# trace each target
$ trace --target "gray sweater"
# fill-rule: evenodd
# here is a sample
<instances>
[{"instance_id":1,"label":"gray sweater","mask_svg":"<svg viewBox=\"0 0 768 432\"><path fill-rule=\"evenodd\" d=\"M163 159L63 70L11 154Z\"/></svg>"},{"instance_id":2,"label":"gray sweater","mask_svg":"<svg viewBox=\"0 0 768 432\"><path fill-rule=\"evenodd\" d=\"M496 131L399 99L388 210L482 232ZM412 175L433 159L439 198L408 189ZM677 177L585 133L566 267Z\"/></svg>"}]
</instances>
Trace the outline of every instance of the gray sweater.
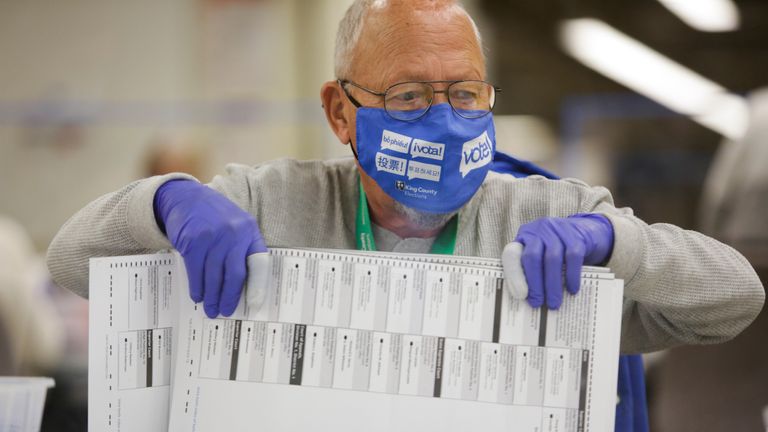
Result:
<instances>
[{"instance_id":1,"label":"gray sweater","mask_svg":"<svg viewBox=\"0 0 768 432\"><path fill-rule=\"evenodd\" d=\"M478 192L460 212L456 248L457 255L499 258L505 245L513 240L520 225L542 217L562 217L577 213L596 212L608 217L616 231L613 253L608 265L625 283L621 348L623 353L647 352L683 344L717 343L731 338L748 326L762 308L765 294L759 279L744 257L731 248L701 234L666 224L649 225L634 216L631 210L614 208L611 195L605 188L588 186L577 180L550 180L540 176L517 179L512 176L490 173ZM358 203L358 176L354 159L326 161L281 160L253 167L232 164L209 184L256 217L268 246L355 249L355 219ZM88 259L92 257L148 253L171 246L156 224L153 212L154 193L168 179L185 177L174 174L136 181L115 192L102 196L81 210L64 225L53 241L48 252L48 266L55 280L61 285L83 296L88 296Z\"/></svg>"}]
</instances>

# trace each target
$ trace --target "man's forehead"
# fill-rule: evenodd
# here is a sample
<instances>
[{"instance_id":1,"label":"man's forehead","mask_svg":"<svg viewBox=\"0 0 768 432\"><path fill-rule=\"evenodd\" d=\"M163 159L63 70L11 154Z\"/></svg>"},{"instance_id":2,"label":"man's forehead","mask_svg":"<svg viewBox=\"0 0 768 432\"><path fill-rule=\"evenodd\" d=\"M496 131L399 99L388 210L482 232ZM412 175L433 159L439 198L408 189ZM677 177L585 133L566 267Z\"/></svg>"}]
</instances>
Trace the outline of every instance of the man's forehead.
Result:
<instances>
[{"instance_id":1,"label":"man's forehead","mask_svg":"<svg viewBox=\"0 0 768 432\"><path fill-rule=\"evenodd\" d=\"M411 81L453 81L473 79L485 79L485 68L484 61L480 55L464 49L454 49L450 50L433 52L416 50L407 50L377 55L372 52L360 56L354 74L356 80L362 80L366 84L380 90L397 83Z\"/></svg>"},{"instance_id":2,"label":"man's forehead","mask_svg":"<svg viewBox=\"0 0 768 432\"><path fill-rule=\"evenodd\" d=\"M465 12L459 8L460 14L444 14L440 11L424 10L414 12L413 8L407 8L411 12L405 15L373 13L367 20L355 58L354 69L361 74L371 77L375 82L369 84L388 85L405 81L480 79L484 78L484 61L480 45L471 22Z\"/></svg>"},{"instance_id":3,"label":"man's forehead","mask_svg":"<svg viewBox=\"0 0 768 432\"><path fill-rule=\"evenodd\" d=\"M400 68L390 71L387 77L381 77L389 80L384 85L390 85L402 82L415 81L454 81L474 79L484 79L483 70L468 59L463 65L455 61L455 67L435 69L428 64L416 64L410 67Z\"/></svg>"}]
</instances>

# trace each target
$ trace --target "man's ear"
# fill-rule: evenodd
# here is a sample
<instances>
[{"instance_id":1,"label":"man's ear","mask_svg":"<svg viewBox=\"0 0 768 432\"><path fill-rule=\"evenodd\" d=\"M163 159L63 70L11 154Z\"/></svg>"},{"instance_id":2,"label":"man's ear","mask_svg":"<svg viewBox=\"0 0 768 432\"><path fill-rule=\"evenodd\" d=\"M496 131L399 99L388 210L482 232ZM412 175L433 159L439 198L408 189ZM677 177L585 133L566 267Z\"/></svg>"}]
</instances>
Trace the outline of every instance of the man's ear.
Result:
<instances>
[{"instance_id":1,"label":"man's ear","mask_svg":"<svg viewBox=\"0 0 768 432\"><path fill-rule=\"evenodd\" d=\"M320 95L324 111L329 125L342 144L350 143L351 139L351 130L353 126L346 116L344 100L346 96L340 86L336 81L328 81L322 85Z\"/></svg>"}]
</instances>

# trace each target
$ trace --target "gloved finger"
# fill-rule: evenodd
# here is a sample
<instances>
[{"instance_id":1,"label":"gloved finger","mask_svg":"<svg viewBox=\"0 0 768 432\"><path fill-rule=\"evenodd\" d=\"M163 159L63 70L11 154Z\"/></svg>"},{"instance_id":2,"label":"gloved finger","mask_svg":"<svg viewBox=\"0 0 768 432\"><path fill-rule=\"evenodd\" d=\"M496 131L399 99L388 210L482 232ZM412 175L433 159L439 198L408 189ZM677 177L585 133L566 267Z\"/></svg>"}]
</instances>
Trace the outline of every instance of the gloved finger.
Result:
<instances>
[{"instance_id":1,"label":"gloved finger","mask_svg":"<svg viewBox=\"0 0 768 432\"><path fill-rule=\"evenodd\" d=\"M232 315L238 305L246 277L246 254L249 244L241 241L232 248L227 255L224 262L224 273L221 294L219 301L219 309L221 314L227 317Z\"/></svg>"},{"instance_id":2,"label":"gloved finger","mask_svg":"<svg viewBox=\"0 0 768 432\"><path fill-rule=\"evenodd\" d=\"M206 256L212 239L210 235L206 233L202 233L193 240L187 238L179 239L179 244L175 246L182 255L184 259L188 280L190 297L196 303L203 301L204 293L204 273Z\"/></svg>"},{"instance_id":3,"label":"gloved finger","mask_svg":"<svg viewBox=\"0 0 768 432\"><path fill-rule=\"evenodd\" d=\"M254 222L254 231L252 235L252 240L248 248L247 253L248 256L252 255L252 254L268 252L268 248L255 220Z\"/></svg>"},{"instance_id":4,"label":"gloved finger","mask_svg":"<svg viewBox=\"0 0 768 432\"><path fill-rule=\"evenodd\" d=\"M246 299L249 309L249 313L257 313L266 300L267 295L270 260L269 252L264 239L259 229L257 222L253 220L253 226L252 239L247 251L247 272Z\"/></svg>"},{"instance_id":5,"label":"gloved finger","mask_svg":"<svg viewBox=\"0 0 768 432\"><path fill-rule=\"evenodd\" d=\"M271 260L268 252L262 252L249 255L247 258L248 271L246 291L246 300L251 313L257 313L266 301L269 287L270 268Z\"/></svg>"},{"instance_id":6,"label":"gloved finger","mask_svg":"<svg viewBox=\"0 0 768 432\"><path fill-rule=\"evenodd\" d=\"M204 285L203 280L203 272L205 260L205 250L195 251L181 256L183 256L186 269L189 287L189 295L193 302L198 303L203 300Z\"/></svg>"},{"instance_id":7,"label":"gloved finger","mask_svg":"<svg viewBox=\"0 0 768 432\"><path fill-rule=\"evenodd\" d=\"M582 267L584 263L585 248L580 242L569 246L565 253L565 269L566 287L569 293L574 294L578 293L580 288Z\"/></svg>"},{"instance_id":8,"label":"gloved finger","mask_svg":"<svg viewBox=\"0 0 768 432\"><path fill-rule=\"evenodd\" d=\"M544 267L543 260L544 246L542 241L536 235L524 235L518 237L517 241L521 242L524 246L521 258L521 262L525 275L528 286L528 302L532 307L537 308L542 306L544 302L544 286L543 275Z\"/></svg>"},{"instance_id":9,"label":"gloved finger","mask_svg":"<svg viewBox=\"0 0 768 432\"><path fill-rule=\"evenodd\" d=\"M505 278L505 282L504 286L511 296L516 299L525 299L528 295L528 285L525 278L525 274L522 267L521 260L523 249L523 245L518 242L511 242L506 245L502 253L501 258Z\"/></svg>"},{"instance_id":10,"label":"gloved finger","mask_svg":"<svg viewBox=\"0 0 768 432\"><path fill-rule=\"evenodd\" d=\"M562 298L564 289L563 282L564 247L560 237L556 235L554 231L547 230L543 233L542 238L544 245L544 287L547 306L551 309L559 309L562 303Z\"/></svg>"},{"instance_id":11,"label":"gloved finger","mask_svg":"<svg viewBox=\"0 0 768 432\"><path fill-rule=\"evenodd\" d=\"M219 238L208 252L206 257L204 275L205 290L204 295L204 309L208 317L213 318L217 317L219 313L219 304L222 287L225 264L225 259L232 243L230 239Z\"/></svg>"}]
</instances>

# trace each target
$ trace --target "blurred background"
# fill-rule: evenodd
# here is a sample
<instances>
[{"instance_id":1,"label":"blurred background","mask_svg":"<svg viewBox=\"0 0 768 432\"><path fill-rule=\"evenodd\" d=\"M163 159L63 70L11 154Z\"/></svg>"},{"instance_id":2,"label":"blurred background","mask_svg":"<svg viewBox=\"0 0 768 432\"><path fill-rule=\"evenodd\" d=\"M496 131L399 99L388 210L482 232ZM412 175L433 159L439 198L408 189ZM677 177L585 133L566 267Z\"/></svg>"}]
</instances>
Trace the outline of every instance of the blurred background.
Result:
<instances>
[{"instance_id":1,"label":"blurred background","mask_svg":"<svg viewBox=\"0 0 768 432\"><path fill-rule=\"evenodd\" d=\"M41 258L59 227L76 211L95 198L147 175L184 170L207 182L229 162L253 164L284 157L307 159L349 156L327 127L318 96L321 84L333 77L333 49L336 27L351 0L69 0L0 0L0 340L9 340L10 349L0 351L0 374L45 374L57 377L57 386L50 394L43 430L85 430L87 399L87 302L51 284ZM738 247L767 239L768 223L759 211L768 207L752 206L749 233L729 237L719 220L704 220L738 204L723 198L735 194L765 203L768 187L733 179L755 151L743 149L768 145L754 130L768 119L757 115L749 95L768 83L768 2L761 0L464 0L464 4L481 29L487 51L489 80L503 89L495 110L498 147L520 158L534 161L562 176L571 176L612 189L617 206L629 206L647 222L670 222L689 229L701 229ZM762 316L763 331L718 348L683 349L647 359L652 430L760 430L762 407L768 405L768 332ZM739 402L719 391L698 405L698 417L686 410L691 395L730 385L749 388ZM725 384L701 384L701 376L719 376ZM736 363L742 370L740 378L727 375ZM768 161L761 151L762 162L751 166L759 173ZM758 252L748 256L762 273ZM734 417L741 417L744 429L734 429ZM745 365L733 359L749 357Z\"/></svg>"}]
</instances>

